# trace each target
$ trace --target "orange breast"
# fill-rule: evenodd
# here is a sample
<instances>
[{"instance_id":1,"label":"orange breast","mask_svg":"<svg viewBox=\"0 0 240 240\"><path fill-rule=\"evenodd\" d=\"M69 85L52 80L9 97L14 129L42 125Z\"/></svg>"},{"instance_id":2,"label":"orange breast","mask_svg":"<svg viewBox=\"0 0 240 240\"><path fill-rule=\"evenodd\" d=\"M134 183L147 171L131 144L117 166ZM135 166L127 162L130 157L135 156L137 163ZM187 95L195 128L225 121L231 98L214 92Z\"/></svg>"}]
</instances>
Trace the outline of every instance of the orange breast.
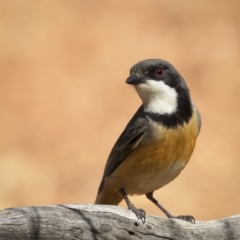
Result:
<instances>
[{"instance_id":1,"label":"orange breast","mask_svg":"<svg viewBox=\"0 0 240 240\"><path fill-rule=\"evenodd\" d=\"M113 173L112 175L107 178L108 186L117 190L123 186L128 194L143 194L157 189L165 185L174 179L181 171L185 166L189 160L194 148L198 132L197 118L194 114L193 117L188 124L172 129L167 129L163 126L159 126L159 124L152 122L153 127L151 131L145 135L140 143L133 151Z\"/></svg>"}]
</instances>

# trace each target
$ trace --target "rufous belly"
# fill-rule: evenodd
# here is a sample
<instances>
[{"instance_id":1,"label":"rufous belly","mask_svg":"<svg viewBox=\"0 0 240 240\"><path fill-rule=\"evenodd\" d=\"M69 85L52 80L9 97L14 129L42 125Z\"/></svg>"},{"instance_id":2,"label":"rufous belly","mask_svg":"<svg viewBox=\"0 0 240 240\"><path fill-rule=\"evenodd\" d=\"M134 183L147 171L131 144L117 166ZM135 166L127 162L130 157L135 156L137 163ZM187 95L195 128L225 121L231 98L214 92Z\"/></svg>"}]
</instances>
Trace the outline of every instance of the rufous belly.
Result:
<instances>
[{"instance_id":1,"label":"rufous belly","mask_svg":"<svg viewBox=\"0 0 240 240\"><path fill-rule=\"evenodd\" d=\"M131 153L111 175L106 179L104 188L114 192L119 190L120 188L124 188L127 194L133 195L134 194L140 195L159 189L177 177L188 162L190 158L194 148L198 132L197 120L195 114L188 124L174 128L170 128L168 129L163 126L156 123L152 123L153 129L144 136L142 140L137 147L135 147Z\"/></svg>"}]
</instances>

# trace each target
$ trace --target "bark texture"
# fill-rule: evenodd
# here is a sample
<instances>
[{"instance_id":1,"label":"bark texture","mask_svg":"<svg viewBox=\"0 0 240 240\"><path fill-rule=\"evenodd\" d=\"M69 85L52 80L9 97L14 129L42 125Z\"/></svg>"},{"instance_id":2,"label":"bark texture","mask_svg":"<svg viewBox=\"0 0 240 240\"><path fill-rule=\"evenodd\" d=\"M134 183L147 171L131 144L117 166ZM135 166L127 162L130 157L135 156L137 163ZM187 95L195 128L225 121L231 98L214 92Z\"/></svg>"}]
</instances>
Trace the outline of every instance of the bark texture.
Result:
<instances>
[{"instance_id":1,"label":"bark texture","mask_svg":"<svg viewBox=\"0 0 240 240\"><path fill-rule=\"evenodd\" d=\"M174 239L178 240L185 239L210 239L225 240L240 239L240 215L238 215L223 219L205 222L197 221L195 225L180 220L168 219L147 215L146 223L144 224L136 219L136 216L129 210L114 206L94 205L72 205L56 205L33 207L27 207L11 208L0 211L0 240L61 240L91 239L94 240L104 239L108 240L129 240L146 239L150 240L163 239Z\"/></svg>"}]
</instances>

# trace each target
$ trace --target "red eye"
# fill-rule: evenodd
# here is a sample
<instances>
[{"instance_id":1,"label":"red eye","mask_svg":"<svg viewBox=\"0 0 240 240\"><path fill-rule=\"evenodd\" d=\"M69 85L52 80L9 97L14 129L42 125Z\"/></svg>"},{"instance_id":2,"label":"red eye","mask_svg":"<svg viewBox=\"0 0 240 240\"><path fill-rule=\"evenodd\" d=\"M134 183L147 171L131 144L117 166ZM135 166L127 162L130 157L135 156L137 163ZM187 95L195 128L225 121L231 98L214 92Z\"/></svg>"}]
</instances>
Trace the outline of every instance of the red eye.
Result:
<instances>
[{"instance_id":1,"label":"red eye","mask_svg":"<svg viewBox=\"0 0 240 240\"><path fill-rule=\"evenodd\" d=\"M163 69L157 69L155 73L157 77L159 77L163 76Z\"/></svg>"}]
</instances>

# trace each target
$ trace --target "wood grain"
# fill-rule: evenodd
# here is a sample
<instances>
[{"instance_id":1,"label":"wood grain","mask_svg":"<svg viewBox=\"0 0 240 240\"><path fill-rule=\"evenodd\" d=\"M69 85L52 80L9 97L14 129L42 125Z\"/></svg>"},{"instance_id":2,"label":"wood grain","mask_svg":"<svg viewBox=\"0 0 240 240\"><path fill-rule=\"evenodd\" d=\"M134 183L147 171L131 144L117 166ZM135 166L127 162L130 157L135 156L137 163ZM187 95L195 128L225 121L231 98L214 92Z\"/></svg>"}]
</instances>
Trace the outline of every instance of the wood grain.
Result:
<instances>
[{"instance_id":1,"label":"wood grain","mask_svg":"<svg viewBox=\"0 0 240 240\"><path fill-rule=\"evenodd\" d=\"M159 239L209 239L215 239L219 240L228 239L240 239L240 215L238 215L223 219L205 222L197 221L195 225L180 220L166 219L148 215L144 225L136 219L135 215L130 211L116 206L96 205L55 205L35 207L28 207L10 208L0 211L0 240L18 240L22 239L27 240L49 240L47 239L55 240L59 239L64 240L87 239L125 240L144 239L152 240Z\"/></svg>"}]
</instances>

